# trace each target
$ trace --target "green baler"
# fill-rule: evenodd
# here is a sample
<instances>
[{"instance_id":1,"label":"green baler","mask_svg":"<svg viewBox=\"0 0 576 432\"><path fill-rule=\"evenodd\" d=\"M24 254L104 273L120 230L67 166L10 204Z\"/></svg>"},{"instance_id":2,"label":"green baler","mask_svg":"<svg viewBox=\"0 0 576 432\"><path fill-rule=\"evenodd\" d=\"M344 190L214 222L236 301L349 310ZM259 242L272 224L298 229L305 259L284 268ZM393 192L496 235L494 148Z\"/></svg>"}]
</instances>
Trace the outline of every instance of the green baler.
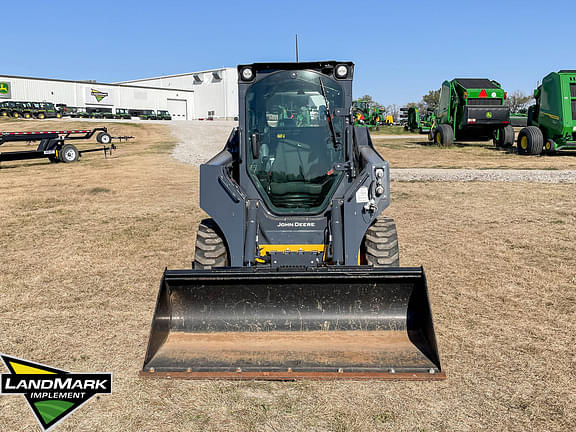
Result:
<instances>
[{"instance_id":1,"label":"green baler","mask_svg":"<svg viewBox=\"0 0 576 432\"><path fill-rule=\"evenodd\" d=\"M536 104L530 107L528 111L528 126L522 129L518 135L517 145L519 154L526 155L537 155L543 153L550 154L560 150L576 149L576 70L563 70L548 74L534 93Z\"/></svg>"},{"instance_id":2,"label":"green baler","mask_svg":"<svg viewBox=\"0 0 576 432\"><path fill-rule=\"evenodd\" d=\"M457 78L450 81L445 81L442 86L439 104L434 113L435 117L429 139L440 145L452 145L455 140L462 141L470 141L493 140L495 145L499 147L511 146L514 142L514 131L510 123L510 112L509 107L505 106L506 93L498 82L483 78Z\"/></svg>"}]
</instances>

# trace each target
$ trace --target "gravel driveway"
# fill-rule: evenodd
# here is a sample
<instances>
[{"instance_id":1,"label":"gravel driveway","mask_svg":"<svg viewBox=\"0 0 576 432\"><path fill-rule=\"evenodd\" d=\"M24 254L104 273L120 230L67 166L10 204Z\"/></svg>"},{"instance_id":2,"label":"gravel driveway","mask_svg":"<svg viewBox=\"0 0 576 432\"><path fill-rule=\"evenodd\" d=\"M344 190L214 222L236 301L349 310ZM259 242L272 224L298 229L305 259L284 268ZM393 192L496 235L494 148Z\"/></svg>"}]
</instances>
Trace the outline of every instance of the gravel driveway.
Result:
<instances>
[{"instance_id":1,"label":"gravel driveway","mask_svg":"<svg viewBox=\"0 0 576 432\"><path fill-rule=\"evenodd\" d=\"M397 181L474 181L497 182L527 182L550 183L576 183L576 170L540 170L482 169L438 169L416 168L391 168L391 179ZM221 150L222 150L231 131L238 123L234 121L184 121L180 122L170 122L172 132L179 142L171 155L182 162L198 165L207 161Z\"/></svg>"}]
</instances>

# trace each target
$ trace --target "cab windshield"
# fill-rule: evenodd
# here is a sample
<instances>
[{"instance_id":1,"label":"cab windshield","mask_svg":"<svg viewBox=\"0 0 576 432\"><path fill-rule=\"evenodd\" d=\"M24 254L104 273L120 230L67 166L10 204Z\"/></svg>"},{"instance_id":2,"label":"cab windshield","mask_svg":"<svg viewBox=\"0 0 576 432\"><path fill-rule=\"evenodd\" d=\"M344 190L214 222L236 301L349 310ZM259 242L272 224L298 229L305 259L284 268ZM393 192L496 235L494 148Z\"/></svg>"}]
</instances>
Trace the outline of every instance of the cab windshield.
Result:
<instances>
[{"instance_id":1,"label":"cab windshield","mask_svg":"<svg viewBox=\"0 0 576 432\"><path fill-rule=\"evenodd\" d=\"M325 208L341 176L341 171L333 169L335 164L343 161L343 147L341 143L344 128L343 117L333 117L336 145L332 138L329 127L327 105L332 113L343 105L343 89L339 83L318 73L310 71L283 71L274 74L254 84L247 92L246 100L249 158L248 171L269 207L277 213L318 213Z\"/></svg>"}]
</instances>

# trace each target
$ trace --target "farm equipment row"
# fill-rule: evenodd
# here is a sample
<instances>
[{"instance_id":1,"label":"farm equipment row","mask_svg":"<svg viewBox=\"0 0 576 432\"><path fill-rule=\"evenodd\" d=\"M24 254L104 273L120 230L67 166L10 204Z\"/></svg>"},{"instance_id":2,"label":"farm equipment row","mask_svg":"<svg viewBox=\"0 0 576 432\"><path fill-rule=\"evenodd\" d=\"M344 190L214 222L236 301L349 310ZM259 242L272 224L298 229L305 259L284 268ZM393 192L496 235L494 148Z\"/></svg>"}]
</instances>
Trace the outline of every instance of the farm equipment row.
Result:
<instances>
[{"instance_id":1,"label":"farm equipment row","mask_svg":"<svg viewBox=\"0 0 576 432\"><path fill-rule=\"evenodd\" d=\"M53 103L43 102L29 102L7 101L5 102L0 102L0 117L23 118L29 119L32 118L38 119L53 118L61 118L62 114Z\"/></svg>"},{"instance_id":2,"label":"farm equipment row","mask_svg":"<svg viewBox=\"0 0 576 432\"><path fill-rule=\"evenodd\" d=\"M67 114L72 118L112 119L125 119L129 120L133 117L138 117L143 120L171 120L172 118L168 111L164 110L136 110L121 108L116 108L115 112L105 109L95 109L91 111L81 108L67 107Z\"/></svg>"},{"instance_id":3,"label":"farm equipment row","mask_svg":"<svg viewBox=\"0 0 576 432\"><path fill-rule=\"evenodd\" d=\"M540 86L534 91L535 104L528 109L527 115L510 113L510 108L505 105L507 94L498 82L483 78L457 78L443 83L438 105L432 114L424 119L420 118L417 107L401 109L407 129L424 133L428 132L429 140L438 145L449 146L456 141L475 141L492 140L497 147L511 147L515 141L514 126L522 127L516 138L518 155L529 155L552 154L558 151L576 149L576 70L563 70L546 75Z\"/></svg>"},{"instance_id":4,"label":"farm equipment row","mask_svg":"<svg viewBox=\"0 0 576 432\"><path fill-rule=\"evenodd\" d=\"M29 119L41 119L60 118L68 116L72 118L114 119L125 119L129 120L133 117L138 117L143 120L172 120L170 113L166 110L152 110L134 109L116 108L114 113L110 108L90 108L90 109L74 107L70 107L64 104L55 105L48 102L29 102L8 101L4 102L0 102L0 117L20 118Z\"/></svg>"},{"instance_id":5,"label":"farm equipment row","mask_svg":"<svg viewBox=\"0 0 576 432\"><path fill-rule=\"evenodd\" d=\"M112 137L108 132L107 128L102 127L89 130L42 131L38 132L0 132L0 146L9 142L40 142L35 150L3 152L0 152L0 162L39 159L49 159L52 163L61 162L70 163L75 162L85 153L89 153L103 151L105 156L111 155L116 146L112 142L112 140L126 141L133 138L132 136L126 136ZM87 140L91 138L96 135L96 140L103 145L102 147L79 150L76 146L67 142L73 140Z\"/></svg>"}]
</instances>

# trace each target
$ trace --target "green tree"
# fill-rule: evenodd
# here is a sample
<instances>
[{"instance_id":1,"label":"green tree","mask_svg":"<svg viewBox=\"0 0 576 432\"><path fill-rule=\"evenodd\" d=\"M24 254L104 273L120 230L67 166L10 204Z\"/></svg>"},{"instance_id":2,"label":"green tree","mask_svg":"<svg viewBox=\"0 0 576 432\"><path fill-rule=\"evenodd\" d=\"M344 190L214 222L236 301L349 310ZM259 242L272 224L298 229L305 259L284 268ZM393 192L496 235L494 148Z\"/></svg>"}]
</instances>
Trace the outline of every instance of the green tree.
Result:
<instances>
[{"instance_id":1,"label":"green tree","mask_svg":"<svg viewBox=\"0 0 576 432\"><path fill-rule=\"evenodd\" d=\"M434 110L438 105L440 97L440 89L436 90L432 90L428 92L428 94L423 96L422 99L423 108L430 110Z\"/></svg>"},{"instance_id":2,"label":"green tree","mask_svg":"<svg viewBox=\"0 0 576 432\"><path fill-rule=\"evenodd\" d=\"M373 102L373 97L367 94L357 99L360 101Z\"/></svg>"}]
</instances>

